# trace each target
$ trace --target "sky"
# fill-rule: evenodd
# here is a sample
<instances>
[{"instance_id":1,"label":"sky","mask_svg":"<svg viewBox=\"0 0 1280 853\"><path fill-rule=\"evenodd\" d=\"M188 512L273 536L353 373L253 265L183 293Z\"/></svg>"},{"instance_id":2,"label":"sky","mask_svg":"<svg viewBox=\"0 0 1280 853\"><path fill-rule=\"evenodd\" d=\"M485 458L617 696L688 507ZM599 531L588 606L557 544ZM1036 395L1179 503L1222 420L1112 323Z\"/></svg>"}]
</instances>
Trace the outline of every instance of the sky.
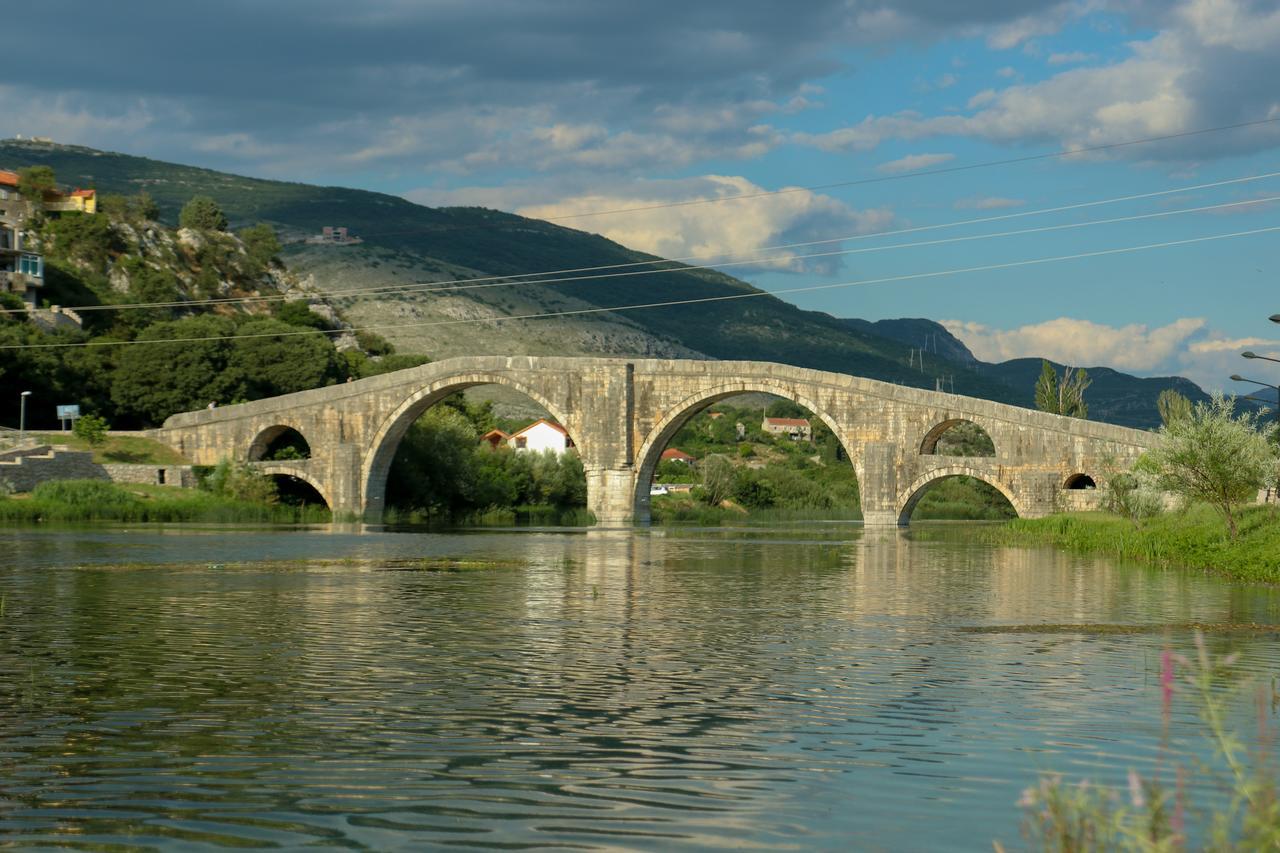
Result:
<instances>
[{"instance_id":1,"label":"sky","mask_svg":"<svg viewBox=\"0 0 1280 853\"><path fill-rule=\"evenodd\" d=\"M938 319L986 361L1037 355L1076 365L1105 365L1141 375L1184 374L1208 389L1258 390L1226 379L1233 372L1280 385L1280 365L1241 359L1244 348L1280 359L1280 269L1280 232L1224 236L1280 226L1280 177L1259 178L1280 169L1280 7L1278 0L729 0L618 2L602 0L309 0L98 3L46 0L6 10L6 29L35 36L8 40L0 91L0 136L28 135L257 176L383 190L426 205L477 204L549 219L664 256L735 262L724 269L805 308L872 320L905 316Z\"/></svg>"}]
</instances>

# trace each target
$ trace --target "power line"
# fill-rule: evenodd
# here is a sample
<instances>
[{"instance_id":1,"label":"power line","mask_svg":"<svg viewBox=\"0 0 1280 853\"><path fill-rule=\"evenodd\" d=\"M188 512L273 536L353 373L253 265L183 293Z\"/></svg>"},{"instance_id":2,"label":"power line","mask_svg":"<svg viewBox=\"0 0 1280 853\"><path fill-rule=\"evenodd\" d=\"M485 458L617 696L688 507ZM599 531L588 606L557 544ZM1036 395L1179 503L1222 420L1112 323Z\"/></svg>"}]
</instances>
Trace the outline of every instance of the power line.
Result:
<instances>
[{"instance_id":1,"label":"power line","mask_svg":"<svg viewBox=\"0 0 1280 853\"><path fill-rule=\"evenodd\" d=\"M887 175L799 187L792 187L704 199L695 199L594 211L541 218L547 222L560 222L600 216L692 206L771 197L805 192L874 184L1045 160L1130 147L1276 123L1280 121L1279 116L1261 119L1098 145L1069 148L1038 154L944 167L901 174ZM360 236L389 236L456 229L440 228L374 232ZM499 225L473 226L457 226L456 230L504 227Z\"/></svg>"},{"instance_id":2,"label":"power line","mask_svg":"<svg viewBox=\"0 0 1280 853\"><path fill-rule=\"evenodd\" d=\"M764 263L860 254L940 245L1106 225L1262 204L1280 201L1280 195L1224 203L1105 219L983 234L815 253L757 257L713 264L544 279L516 281L483 279L425 283L395 287L360 290L313 292L298 299L321 298L356 300L392 295L445 293L521 285L545 285L676 272L685 272ZM196 307L229 304L249 304L291 300L289 296L277 294L264 296L232 297L203 300L179 300L145 303L119 303L68 307L76 312ZM797 248L913 231L934 230L979 222L1013 218L1132 200L1139 197L1126 196L1015 214L905 229L873 235L859 235L793 244ZM1280 176L1280 171L1189 188L1181 188L1144 194L1140 198ZM0 309L0 313L23 313L27 309Z\"/></svg>"},{"instance_id":3,"label":"power line","mask_svg":"<svg viewBox=\"0 0 1280 853\"><path fill-rule=\"evenodd\" d=\"M542 319L731 301L744 299L812 292L886 283L920 280L969 273L986 272L1180 246L1280 231L1279 225L1235 232L1064 255L944 270L790 288L773 291L756 291L716 296L633 304L613 307L598 307L502 317L449 320L402 324L389 324L337 330L299 329L293 331L242 335L115 341L108 340L35 344L16 344L0 345L0 350L48 349L243 340L257 338L275 338L317 334L327 335L369 331L494 323Z\"/></svg>"},{"instance_id":4,"label":"power line","mask_svg":"<svg viewBox=\"0 0 1280 853\"><path fill-rule=\"evenodd\" d=\"M1280 170L1207 183L1046 208L985 216L937 224L917 226L817 240L788 243L762 247L755 251L770 251L856 240L862 240L993 222L1074 210L1109 204L1120 203L1262 180L1280 176ZM710 255L699 255L573 268L531 273L522 273L457 280L468 283L587 272L627 268L664 263L685 263L723 257L733 257L733 253L719 253ZM447 284L455 282L419 282L423 284Z\"/></svg>"}]
</instances>

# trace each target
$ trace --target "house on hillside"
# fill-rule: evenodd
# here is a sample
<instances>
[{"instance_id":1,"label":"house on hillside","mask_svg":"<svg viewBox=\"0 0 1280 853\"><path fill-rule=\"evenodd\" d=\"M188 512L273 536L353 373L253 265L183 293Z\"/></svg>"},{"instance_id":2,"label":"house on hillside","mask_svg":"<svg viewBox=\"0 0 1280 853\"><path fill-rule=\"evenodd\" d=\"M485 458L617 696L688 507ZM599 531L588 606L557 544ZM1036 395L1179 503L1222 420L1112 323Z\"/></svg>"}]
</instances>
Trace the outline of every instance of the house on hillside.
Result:
<instances>
[{"instance_id":1,"label":"house on hillside","mask_svg":"<svg viewBox=\"0 0 1280 853\"><path fill-rule=\"evenodd\" d=\"M349 245L363 243L362 238L350 235L348 227L343 226L324 226L320 234L306 238L306 243L321 245Z\"/></svg>"},{"instance_id":2,"label":"house on hillside","mask_svg":"<svg viewBox=\"0 0 1280 853\"><path fill-rule=\"evenodd\" d=\"M529 451L539 452L549 450L558 455L574 447L574 443L564 428L554 422L544 419L539 420L511 434L508 439L508 445L518 452Z\"/></svg>"},{"instance_id":3,"label":"house on hillside","mask_svg":"<svg viewBox=\"0 0 1280 853\"><path fill-rule=\"evenodd\" d=\"M480 437L480 443L487 445L491 449L495 450L499 447L509 443L510 435L499 429L493 429L486 433Z\"/></svg>"},{"instance_id":4,"label":"house on hillside","mask_svg":"<svg viewBox=\"0 0 1280 853\"><path fill-rule=\"evenodd\" d=\"M676 448L667 448L662 453L660 457L660 462L670 461L674 461L683 463L687 465L692 465L696 462L696 458Z\"/></svg>"},{"instance_id":5,"label":"house on hillside","mask_svg":"<svg viewBox=\"0 0 1280 853\"><path fill-rule=\"evenodd\" d=\"M43 284L43 256L39 253L31 250L25 245L22 227L28 211L27 204L18 193L18 174L0 170L0 292L15 293L32 309L38 304L37 291Z\"/></svg>"},{"instance_id":6,"label":"house on hillside","mask_svg":"<svg viewBox=\"0 0 1280 853\"><path fill-rule=\"evenodd\" d=\"M792 441L811 441L811 426L809 420L796 418L775 418L766 416L763 420L761 428L763 432L774 435L788 435Z\"/></svg>"}]
</instances>

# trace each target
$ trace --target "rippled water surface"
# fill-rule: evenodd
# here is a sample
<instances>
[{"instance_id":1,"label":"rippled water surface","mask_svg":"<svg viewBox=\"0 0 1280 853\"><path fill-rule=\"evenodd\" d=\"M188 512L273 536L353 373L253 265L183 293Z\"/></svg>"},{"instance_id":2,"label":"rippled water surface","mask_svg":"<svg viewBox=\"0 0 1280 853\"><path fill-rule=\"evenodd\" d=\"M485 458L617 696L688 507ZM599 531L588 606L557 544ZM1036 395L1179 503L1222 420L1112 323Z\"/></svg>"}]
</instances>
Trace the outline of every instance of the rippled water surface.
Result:
<instances>
[{"instance_id":1,"label":"rippled water surface","mask_svg":"<svg viewBox=\"0 0 1280 853\"><path fill-rule=\"evenodd\" d=\"M1038 623L1280 622L1280 597L1274 589L1233 586L1189 574L1162 573L1044 550L999 549L973 543L961 531L870 534L855 526L801 525L767 530L507 531L456 534L138 530L0 532L0 844L203 849L218 846L673 848L732 846L778 849L989 850L991 838L1018 845L1018 793L1046 769L1120 783L1129 767L1147 771L1199 742L1186 708L1163 735L1157 669L1162 635L971 633L965 627ZM1239 650L1245 672L1269 681L1280 669L1275 636L1215 638L1215 648ZM412 559L463 559L464 572L416 571Z\"/></svg>"}]
</instances>

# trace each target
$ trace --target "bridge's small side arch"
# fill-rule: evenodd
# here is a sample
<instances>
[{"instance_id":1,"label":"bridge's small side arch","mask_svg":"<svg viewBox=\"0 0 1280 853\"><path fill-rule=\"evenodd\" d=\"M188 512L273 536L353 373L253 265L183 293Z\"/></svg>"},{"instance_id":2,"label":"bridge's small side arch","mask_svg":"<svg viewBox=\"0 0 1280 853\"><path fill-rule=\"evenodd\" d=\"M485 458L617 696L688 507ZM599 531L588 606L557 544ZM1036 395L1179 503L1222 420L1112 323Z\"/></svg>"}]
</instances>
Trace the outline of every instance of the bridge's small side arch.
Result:
<instances>
[{"instance_id":1,"label":"bridge's small side arch","mask_svg":"<svg viewBox=\"0 0 1280 853\"><path fill-rule=\"evenodd\" d=\"M549 413L553 419L566 428L580 446L584 443L576 428L576 423L556 404L531 388L500 373L466 373L438 379L408 396L379 426L365 453L361 468L361 479L364 513L367 520L376 522L381 519L385 503L385 491L390 468L400 443L408 429L423 413L449 396L472 387L494 384L513 389L534 401ZM590 493L591 483L588 477L588 506L592 506Z\"/></svg>"},{"instance_id":2,"label":"bridge's small side arch","mask_svg":"<svg viewBox=\"0 0 1280 853\"><path fill-rule=\"evenodd\" d=\"M280 422L271 425L259 431L250 445L247 456L247 460L253 462L265 460L272 447L283 440L293 439L301 444L303 451L297 458L303 459L310 458L310 444L305 437L301 429L295 423Z\"/></svg>"},{"instance_id":3,"label":"bridge's small side arch","mask_svg":"<svg viewBox=\"0 0 1280 853\"><path fill-rule=\"evenodd\" d=\"M975 431L991 445L989 449L982 447L980 452L961 454L965 456L991 457L996 455L994 440L989 431L982 424L967 418L950 418L937 424L927 431L919 446L919 454L924 455L939 455L939 444L947 434L955 430L966 430Z\"/></svg>"},{"instance_id":4,"label":"bridge's small side arch","mask_svg":"<svg viewBox=\"0 0 1280 853\"><path fill-rule=\"evenodd\" d=\"M327 507L332 510L333 505L330 493L321 480L308 471L296 466L292 466L286 463L280 464L261 463L255 468L258 473L269 476L293 477L306 483L312 487L322 499Z\"/></svg>"},{"instance_id":5,"label":"bridge's small side arch","mask_svg":"<svg viewBox=\"0 0 1280 853\"><path fill-rule=\"evenodd\" d=\"M863 475L860 447L849 443L845 428L821 406L805 395L795 393L788 387L762 381L743 381L709 388L687 397L672 406L650 430L641 443L635 457L637 472L633 505L638 519L646 519L651 481L662 451L686 423L695 415L719 401L741 394L764 393L790 400L806 408L828 426L842 446L860 482Z\"/></svg>"},{"instance_id":6,"label":"bridge's small side arch","mask_svg":"<svg viewBox=\"0 0 1280 853\"><path fill-rule=\"evenodd\" d=\"M935 469L921 476L898 496L898 524L902 526L907 525L916 506L930 485L942 479L957 476L966 476L985 482L1003 495L1009 502L1018 516L1023 518L1026 514L1023 505L1011 488L988 473L968 466L957 465Z\"/></svg>"},{"instance_id":7,"label":"bridge's small side arch","mask_svg":"<svg viewBox=\"0 0 1280 853\"><path fill-rule=\"evenodd\" d=\"M1097 483L1093 477L1084 473L1076 473L1071 475L1064 481L1063 488L1067 490L1089 490L1097 488Z\"/></svg>"}]
</instances>

